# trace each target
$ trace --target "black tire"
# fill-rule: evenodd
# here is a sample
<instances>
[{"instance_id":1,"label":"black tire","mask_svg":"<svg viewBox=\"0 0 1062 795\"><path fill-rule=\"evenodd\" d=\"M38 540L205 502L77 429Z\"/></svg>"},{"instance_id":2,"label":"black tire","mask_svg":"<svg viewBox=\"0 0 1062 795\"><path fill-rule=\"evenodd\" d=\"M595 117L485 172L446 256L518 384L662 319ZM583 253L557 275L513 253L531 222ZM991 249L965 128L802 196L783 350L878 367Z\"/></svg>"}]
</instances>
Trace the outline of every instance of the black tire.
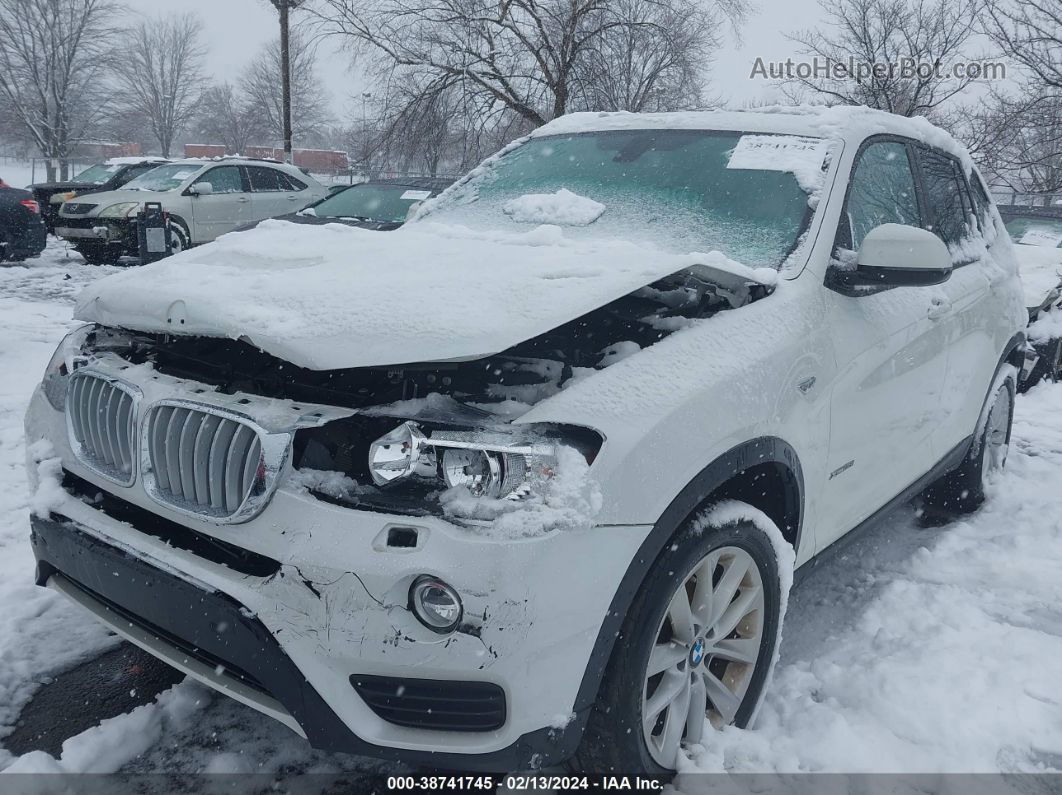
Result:
<instances>
[{"instance_id":1,"label":"black tire","mask_svg":"<svg viewBox=\"0 0 1062 795\"><path fill-rule=\"evenodd\" d=\"M187 250L190 246L190 237L187 229L179 222L174 221L169 222L171 245L170 255L175 254Z\"/></svg>"},{"instance_id":2,"label":"black tire","mask_svg":"<svg viewBox=\"0 0 1062 795\"><path fill-rule=\"evenodd\" d=\"M1062 365L1062 338L1058 338L1041 345L1035 345L1039 358L1028 378L1019 385L1019 392L1024 393L1043 380L1054 382L1058 382Z\"/></svg>"},{"instance_id":3,"label":"black tire","mask_svg":"<svg viewBox=\"0 0 1062 795\"><path fill-rule=\"evenodd\" d=\"M624 621L578 750L569 766L575 771L588 774L632 774L669 775L675 771L658 763L648 749L641 726L642 703L649 657L671 598L690 572L710 553L723 547L737 547L749 553L759 570L763 585L765 613L761 640L751 680L732 724L747 727L759 703L768 679L778 636L781 597L777 558L771 542L763 530L748 521L700 530L695 521L690 521L668 544L649 572ZM702 745L710 741L710 734L701 738Z\"/></svg>"},{"instance_id":4,"label":"black tire","mask_svg":"<svg viewBox=\"0 0 1062 795\"><path fill-rule=\"evenodd\" d=\"M74 250L84 258L87 264L93 265L114 264L120 255L120 250L106 246L82 244L74 246Z\"/></svg>"},{"instance_id":5,"label":"black tire","mask_svg":"<svg viewBox=\"0 0 1062 795\"><path fill-rule=\"evenodd\" d=\"M974 443L961 464L955 469L943 476L924 491L922 495L923 507L932 514L950 516L972 513L982 505L985 499L984 459L988 446L987 442L992 424L991 417L1003 404L1004 392L1006 396L1006 444L1009 445L1013 418L1014 399L1016 392L1016 376L1012 373L1006 376L989 397L985 409L979 417Z\"/></svg>"}]
</instances>

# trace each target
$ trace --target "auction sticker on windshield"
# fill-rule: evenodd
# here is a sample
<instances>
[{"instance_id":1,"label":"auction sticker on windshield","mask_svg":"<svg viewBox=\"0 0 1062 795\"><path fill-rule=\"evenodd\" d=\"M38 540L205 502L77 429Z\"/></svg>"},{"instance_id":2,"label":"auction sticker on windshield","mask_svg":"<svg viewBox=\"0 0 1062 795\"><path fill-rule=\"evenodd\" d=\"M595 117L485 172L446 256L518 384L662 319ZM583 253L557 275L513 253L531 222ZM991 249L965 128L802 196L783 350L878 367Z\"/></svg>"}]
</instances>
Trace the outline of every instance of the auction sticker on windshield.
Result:
<instances>
[{"instance_id":1,"label":"auction sticker on windshield","mask_svg":"<svg viewBox=\"0 0 1062 795\"><path fill-rule=\"evenodd\" d=\"M811 164L817 167L822 162L828 143L826 139L798 136L774 135L743 135L730 153L727 169L761 170L794 172Z\"/></svg>"}]
</instances>

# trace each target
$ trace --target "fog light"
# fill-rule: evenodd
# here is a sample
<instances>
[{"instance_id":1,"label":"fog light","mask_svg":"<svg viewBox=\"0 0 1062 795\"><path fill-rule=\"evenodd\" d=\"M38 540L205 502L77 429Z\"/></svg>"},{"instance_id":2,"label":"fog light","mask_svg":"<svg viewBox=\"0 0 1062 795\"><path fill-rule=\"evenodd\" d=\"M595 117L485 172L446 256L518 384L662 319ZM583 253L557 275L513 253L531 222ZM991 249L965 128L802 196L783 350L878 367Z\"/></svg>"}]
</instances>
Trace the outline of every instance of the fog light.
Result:
<instances>
[{"instance_id":1,"label":"fog light","mask_svg":"<svg viewBox=\"0 0 1062 795\"><path fill-rule=\"evenodd\" d=\"M422 575L415 580L410 589L410 605L415 616L428 628L439 633L449 633L458 626L463 614L463 607L460 598L455 590L442 581L432 576Z\"/></svg>"}]
</instances>

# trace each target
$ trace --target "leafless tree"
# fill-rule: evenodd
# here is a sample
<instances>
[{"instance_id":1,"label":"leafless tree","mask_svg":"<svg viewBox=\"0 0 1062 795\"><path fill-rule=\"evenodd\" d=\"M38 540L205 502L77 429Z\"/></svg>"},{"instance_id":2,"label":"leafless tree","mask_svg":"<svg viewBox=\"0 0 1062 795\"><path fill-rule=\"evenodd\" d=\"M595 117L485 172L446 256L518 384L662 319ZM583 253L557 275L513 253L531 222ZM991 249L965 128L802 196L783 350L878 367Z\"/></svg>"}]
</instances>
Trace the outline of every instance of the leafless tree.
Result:
<instances>
[{"instance_id":1,"label":"leafless tree","mask_svg":"<svg viewBox=\"0 0 1062 795\"><path fill-rule=\"evenodd\" d=\"M1001 49L1005 53L1025 67L1031 75L1032 81L1057 92L1062 92L1062 4L1057 0L1000 0L986 4L983 15L985 31Z\"/></svg>"},{"instance_id":2,"label":"leafless tree","mask_svg":"<svg viewBox=\"0 0 1062 795\"><path fill-rule=\"evenodd\" d=\"M697 107L703 104L704 75L710 64L710 53L721 44L721 26L713 5L691 0L677 0L661 3L638 0L613 0L610 11L622 24L604 30L588 49L577 71L577 82L580 105L597 110L659 111ZM743 19L746 9L742 6L734 6L727 10L732 19Z\"/></svg>"},{"instance_id":3,"label":"leafless tree","mask_svg":"<svg viewBox=\"0 0 1062 795\"><path fill-rule=\"evenodd\" d=\"M291 83L293 137L304 144L312 141L323 132L330 120L328 95L318 77L316 52L313 43L308 36L294 30L290 34ZM241 88L266 133L275 142L283 141L283 102L281 80L281 57L279 40L263 48L244 73L241 83Z\"/></svg>"},{"instance_id":4,"label":"leafless tree","mask_svg":"<svg viewBox=\"0 0 1062 795\"><path fill-rule=\"evenodd\" d=\"M143 20L125 32L122 43L122 68L117 71L118 83L123 93L123 101L130 109L143 115L147 120L164 156L169 157L174 140L183 130L191 119L204 85L202 66L206 48L201 44L202 22L193 14L176 14L162 19Z\"/></svg>"},{"instance_id":5,"label":"leafless tree","mask_svg":"<svg viewBox=\"0 0 1062 795\"><path fill-rule=\"evenodd\" d=\"M85 136L106 111L108 105L104 79L110 66L116 32L113 26L119 7L111 0L0 0L0 92L9 111L15 115L38 149L49 161L49 179L66 176L66 160L74 144Z\"/></svg>"},{"instance_id":6,"label":"leafless tree","mask_svg":"<svg viewBox=\"0 0 1062 795\"><path fill-rule=\"evenodd\" d=\"M622 80L632 84L610 92L625 105L639 92L649 98L664 74L675 75L672 64L697 62L696 52L678 56L656 52L653 46L664 48L688 41L667 27L674 19L674 9L692 8L693 0L634 0L621 4L611 0L325 0L321 0L311 10L322 33L340 37L356 51L378 55L388 66L409 69L434 91L460 86L464 96L476 95L494 111L515 114L535 126L599 98L581 90L602 61L623 44L623 37L607 42L609 34L637 30L631 59L650 58L657 66L636 64ZM747 0L704 0L737 21L747 10ZM694 46L707 46L711 41L702 37Z\"/></svg>"},{"instance_id":7,"label":"leafless tree","mask_svg":"<svg viewBox=\"0 0 1062 795\"><path fill-rule=\"evenodd\" d=\"M201 142L223 144L229 152L236 154L244 153L248 147L266 136L268 132L257 109L231 84L226 82L212 86L202 93L193 129L195 134L202 138Z\"/></svg>"},{"instance_id":8,"label":"leafless tree","mask_svg":"<svg viewBox=\"0 0 1062 795\"><path fill-rule=\"evenodd\" d=\"M832 104L865 105L905 116L932 115L945 103L962 92L974 81L974 77L953 75L952 66L967 59L983 0L819 0L826 19L822 28L794 33L788 37L802 47L802 54L811 63L841 65L847 69L850 64L873 66L865 74L789 76L788 88L792 94L808 94ZM901 67L905 62L922 69L909 69L906 75Z\"/></svg>"},{"instance_id":9,"label":"leafless tree","mask_svg":"<svg viewBox=\"0 0 1062 795\"><path fill-rule=\"evenodd\" d=\"M982 170L994 184L1006 186L1017 193L1049 194L1062 192L1062 94L1005 94L996 92L985 98L969 113L960 133Z\"/></svg>"}]
</instances>

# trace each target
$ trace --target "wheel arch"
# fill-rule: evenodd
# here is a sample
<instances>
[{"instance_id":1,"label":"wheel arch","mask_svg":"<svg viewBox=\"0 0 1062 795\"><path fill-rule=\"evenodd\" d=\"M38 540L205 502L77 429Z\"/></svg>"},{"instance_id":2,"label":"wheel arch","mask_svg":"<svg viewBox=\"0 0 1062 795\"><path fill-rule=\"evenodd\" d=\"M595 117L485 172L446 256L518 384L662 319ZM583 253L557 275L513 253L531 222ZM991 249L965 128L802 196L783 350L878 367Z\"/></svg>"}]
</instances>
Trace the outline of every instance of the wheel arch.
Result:
<instances>
[{"instance_id":1,"label":"wheel arch","mask_svg":"<svg viewBox=\"0 0 1062 795\"><path fill-rule=\"evenodd\" d=\"M723 499L736 499L747 502L767 514L778 526L795 549L799 549L804 514L804 486L802 469L795 451L789 444L777 437L759 437L736 446L714 460L686 485L667 507L641 545L619 585L600 629L575 700L575 712L579 719L580 732L596 699L603 676L627 613L647 574L667 543L694 514L710 503Z\"/></svg>"}]
</instances>

